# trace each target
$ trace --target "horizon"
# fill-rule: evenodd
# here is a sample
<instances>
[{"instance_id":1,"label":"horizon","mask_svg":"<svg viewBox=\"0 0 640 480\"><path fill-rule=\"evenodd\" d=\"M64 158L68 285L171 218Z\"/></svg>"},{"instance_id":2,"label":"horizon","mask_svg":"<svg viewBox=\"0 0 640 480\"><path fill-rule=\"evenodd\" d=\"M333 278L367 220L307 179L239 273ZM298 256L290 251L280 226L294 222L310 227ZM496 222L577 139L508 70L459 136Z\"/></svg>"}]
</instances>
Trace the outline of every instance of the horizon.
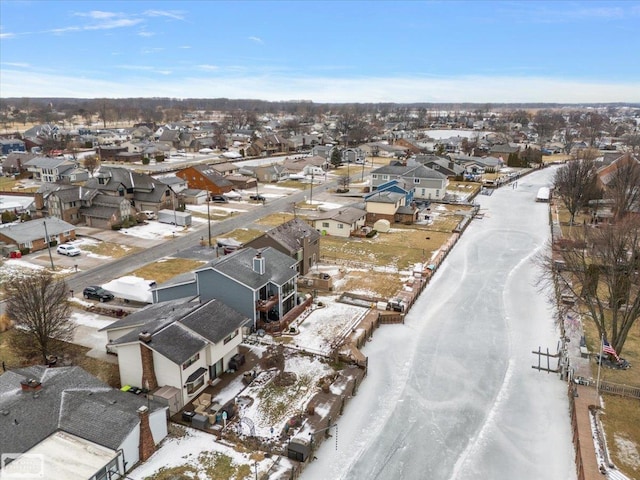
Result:
<instances>
[{"instance_id":1,"label":"horizon","mask_svg":"<svg viewBox=\"0 0 640 480\"><path fill-rule=\"evenodd\" d=\"M222 98L271 102L441 104L632 104L640 102L640 63L633 61L640 51L636 27L640 20L640 1L434 2L283 1L225 2L107 2L101 1L37 2L0 1L0 98L162 98L189 99Z\"/></svg>"}]
</instances>

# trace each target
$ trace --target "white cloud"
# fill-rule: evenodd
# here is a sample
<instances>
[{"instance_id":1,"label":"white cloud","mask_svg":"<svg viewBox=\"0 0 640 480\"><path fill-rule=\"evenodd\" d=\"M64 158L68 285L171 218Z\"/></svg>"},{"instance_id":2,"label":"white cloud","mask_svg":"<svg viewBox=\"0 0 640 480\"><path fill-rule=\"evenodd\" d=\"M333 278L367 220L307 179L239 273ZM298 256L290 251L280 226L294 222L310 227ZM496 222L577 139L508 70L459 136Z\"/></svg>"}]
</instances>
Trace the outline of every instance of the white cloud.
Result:
<instances>
[{"instance_id":1,"label":"white cloud","mask_svg":"<svg viewBox=\"0 0 640 480\"><path fill-rule=\"evenodd\" d=\"M2 65L4 65L22 68L27 68L31 66L31 65L27 63L17 62L2 62Z\"/></svg>"},{"instance_id":2,"label":"white cloud","mask_svg":"<svg viewBox=\"0 0 640 480\"><path fill-rule=\"evenodd\" d=\"M185 16L184 12L176 10L167 10L169 11L161 10L148 10L143 13L147 16L154 17L164 17L171 18L177 20L185 20Z\"/></svg>"},{"instance_id":3,"label":"white cloud","mask_svg":"<svg viewBox=\"0 0 640 480\"><path fill-rule=\"evenodd\" d=\"M155 33L147 31L141 30L143 31L138 32L138 36L145 37L150 37L155 35Z\"/></svg>"},{"instance_id":4,"label":"white cloud","mask_svg":"<svg viewBox=\"0 0 640 480\"><path fill-rule=\"evenodd\" d=\"M248 39L257 43L264 44L264 41L259 37L253 36L249 36Z\"/></svg>"},{"instance_id":5,"label":"white cloud","mask_svg":"<svg viewBox=\"0 0 640 480\"><path fill-rule=\"evenodd\" d=\"M197 65L197 68L201 70L210 71L215 71L219 70L219 67L215 65L203 64L199 65Z\"/></svg>"},{"instance_id":6,"label":"white cloud","mask_svg":"<svg viewBox=\"0 0 640 480\"><path fill-rule=\"evenodd\" d=\"M5 39L11 38L16 36L16 34L8 32L4 33L0 33L0 38Z\"/></svg>"},{"instance_id":7,"label":"white cloud","mask_svg":"<svg viewBox=\"0 0 640 480\"><path fill-rule=\"evenodd\" d=\"M189 49L193 48L189 45L183 45L185 46L181 46L178 48L183 49Z\"/></svg>"},{"instance_id":8,"label":"white cloud","mask_svg":"<svg viewBox=\"0 0 640 480\"><path fill-rule=\"evenodd\" d=\"M149 70L144 66L128 69L140 74L127 82L127 77L119 76L117 83L101 79L28 72L7 68L2 69L3 97L65 97L98 98L107 95L114 98L139 97L163 97L186 98L209 97L252 98L272 101L306 99L316 102L475 102L482 103L541 102L576 103L614 102L640 102L640 90L634 82L603 82L536 77L465 76L455 77L397 77L337 78L247 74L243 75L222 74L215 77L191 77L164 79L170 71L160 68Z\"/></svg>"}]
</instances>

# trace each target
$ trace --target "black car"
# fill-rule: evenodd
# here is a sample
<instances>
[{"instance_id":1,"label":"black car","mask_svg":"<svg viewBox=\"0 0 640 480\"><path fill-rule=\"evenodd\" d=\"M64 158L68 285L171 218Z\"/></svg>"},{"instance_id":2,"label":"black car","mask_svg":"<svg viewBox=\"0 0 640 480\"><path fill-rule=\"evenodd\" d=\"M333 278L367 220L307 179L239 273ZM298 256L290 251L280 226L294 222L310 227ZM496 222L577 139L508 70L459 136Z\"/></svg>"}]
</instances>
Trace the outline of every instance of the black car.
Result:
<instances>
[{"instance_id":1,"label":"black car","mask_svg":"<svg viewBox=\"0 0 640 480\"><path fill-rule=\"evenodd\" d=\"M225 196L221 195L211 195L210 197L210 201L216 203L228 203L228 199Z\"/></svg>"},{"instance_id":2,"label":"black car","mask_svg":"<svg viewBox=\"0 0 640 480\"><path fill-rule=\"evenodd\" d=\"M250 199L251 200L265 202L266 200L266 199L263 195L257 194L259 195L252 195L249 197Z\"/></svg>"},{"instance_id":3,"label":"black car","mask_svg":"<svg viewBox=\"0 0 640 480\"><path fill-rule=\"evenodd\" d=\"M83 291L83 295L85 299L96 299L102 302L113 300L114 295L106 290L98 286L88 286Z\"/></svg>"}]
</instances>

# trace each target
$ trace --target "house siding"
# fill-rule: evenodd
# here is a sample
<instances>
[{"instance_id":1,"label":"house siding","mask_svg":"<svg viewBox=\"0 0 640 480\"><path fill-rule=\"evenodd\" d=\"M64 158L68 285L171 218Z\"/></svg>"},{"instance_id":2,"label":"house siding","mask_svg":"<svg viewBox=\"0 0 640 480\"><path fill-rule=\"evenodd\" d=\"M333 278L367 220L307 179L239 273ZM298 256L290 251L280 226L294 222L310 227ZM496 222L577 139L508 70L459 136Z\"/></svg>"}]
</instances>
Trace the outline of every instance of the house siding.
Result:
<instances>
[{"instance_id":1,"label":"house siding","mask_svg":"<svg viewBox=\"0 0 640 480\"><path fill-rule=\"evenodd\" d=\"M117 349L118 357L118 363L120 375L120 381L122 385L140 386L142 378L142 368L140 354L139 345L136 341L136 343L119 346Z\"/></svg>"},{"instance_id":2,"label":"house siding","mask_svg":"<svg viewBox=\"0 0 640 480\"><path fill-rule=\"evenodd\" d=\"M154 303L158 303L171 300L175 300L183 298L193 297L199 294L197 290L198 286L194 280L193 282L177 285L172 285L152 291L153 295Z\"/></svg>"},{"instance_id":3,"label":"house siding","mask_svg":"<svg viewBox=\"0 0 640 480\"><path fill-rule=\"evenodd\" d=\"M200 287L200 295L201 301L207 301L215 298L247 317L255 323L256 317L256 312L255 308L257 295L253 290L240 284L233 280L213 270L204 270L196 273L198 276L198 284Z\"/></svg>"}]
</instances>

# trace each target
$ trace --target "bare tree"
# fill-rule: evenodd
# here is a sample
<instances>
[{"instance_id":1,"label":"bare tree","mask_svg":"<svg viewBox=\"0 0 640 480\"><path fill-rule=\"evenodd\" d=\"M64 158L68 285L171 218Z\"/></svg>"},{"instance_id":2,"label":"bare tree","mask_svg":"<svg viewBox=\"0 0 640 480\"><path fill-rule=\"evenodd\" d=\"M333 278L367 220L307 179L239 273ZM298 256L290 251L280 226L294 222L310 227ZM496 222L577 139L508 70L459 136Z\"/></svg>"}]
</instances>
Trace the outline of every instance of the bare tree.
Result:
<instances>
[{"instance_id":1,"label":"bare tree","mask_svg":"<svg viewBox=\"0 0 640 480\"><path fill-rule=\"evenodd\" d=\"M583 304L587 321L592 321L598 330L599 335L603 335L615 349L617 353L621 353L630 330L640 315L640 280L639 276L640 260L640 223L636 220L627 219L614 225L596 227L584 226L584 242L574 242L559 250L558 254L564 263L563 272L555 277L561 289L571 292ZM554 265L549 256L545 264L545 272L548 279L554 274Z\"/></svg>"},{"instance_id":2,"label":"bare tree","mask_svg":"<svg viewBox=\"0 0 640 480\"><path fill-rule=\"evenodd\" d=\"M638 206L640 201L640 164L631 154L627 154L615 162L618 164L616 169L609 178L606 185L605 196L613 201L613 209L614 219L618 221L628 214L633 208Z\"/></svg>"},{"instance_id":3,"label":"bare tree","mask_svg":"<svg viewBox=\"0 0 640 480\"><path fill-rule=\"evenodd\" d=\"M556 172L554 179L554 193L560 198L570 214L570 224L574 224L575 216L591 199L597 198L598 194L596 165L592 160L573 160L560 167Z\"/></svg>"},{"instance_id":4,"label":"bare tree","mask_svg":"<svg viewBox=\"0 0 640 480\"><path fill-rule=\"evenodd\" d=\"M99 168L100 164L100 163L99 159L97 155L87 155L83 160L84 167L86 168L89 173L92 178L93 176L95 171Z\"/></svg>"},{"instance_id":5,"label":"bare tree","mask_svg":"<svg viewBox=\"0 0 640 480\"><path fill-rule=\"evenodd\" d=\"M66 283L47 271L43 271L23 277L14 277L4 286L7 298L6 311L9 318L30 337L46 364L48 355L51 354L51 346L54 339L68 341L72 339L75 328L75 324L70 320L71 312L70 304L67 299L68 291Z\"/></svg>"}]
</instances>

